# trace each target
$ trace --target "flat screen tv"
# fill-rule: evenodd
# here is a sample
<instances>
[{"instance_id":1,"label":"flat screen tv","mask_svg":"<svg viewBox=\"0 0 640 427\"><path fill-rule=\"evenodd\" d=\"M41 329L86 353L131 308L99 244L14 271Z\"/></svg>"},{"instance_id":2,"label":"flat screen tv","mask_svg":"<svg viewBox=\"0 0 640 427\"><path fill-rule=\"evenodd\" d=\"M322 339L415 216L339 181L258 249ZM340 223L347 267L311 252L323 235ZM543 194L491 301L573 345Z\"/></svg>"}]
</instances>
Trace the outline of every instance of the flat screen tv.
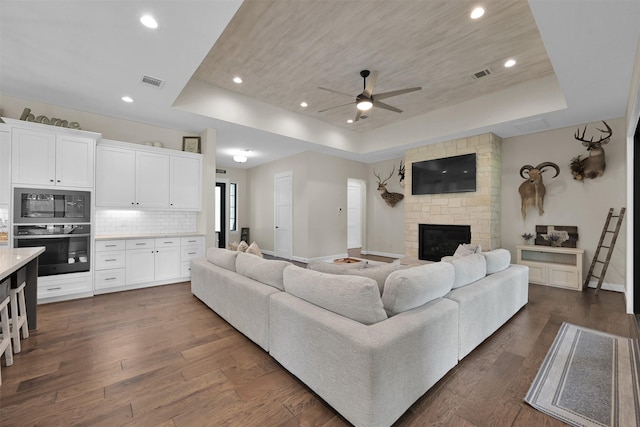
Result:
<instances>
[{"instance_id":1,"label":"flat screen tv","mask_svg":"<svg viewBox=\"0 0 640 427\"><path fill-rule=\"evenodd\" d=\"M476 192L476 153L469 154L412 163L412 194L416 195L450 193L471 192Z\"/></svg>"}]
</instances>

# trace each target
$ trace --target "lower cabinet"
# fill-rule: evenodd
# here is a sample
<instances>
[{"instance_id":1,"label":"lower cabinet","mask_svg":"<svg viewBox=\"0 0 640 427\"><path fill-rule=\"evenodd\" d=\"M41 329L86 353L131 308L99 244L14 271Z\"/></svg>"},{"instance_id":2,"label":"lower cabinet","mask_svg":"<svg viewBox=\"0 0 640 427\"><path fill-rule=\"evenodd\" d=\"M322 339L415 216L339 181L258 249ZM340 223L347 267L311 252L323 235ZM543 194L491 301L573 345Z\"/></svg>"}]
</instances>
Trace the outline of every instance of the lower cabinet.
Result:
<instances>
[{"instance_id":1,"label":"lower cabinet","mask_svg":"<svg viewBox=\"0 0 640 427\"><path fill-rule=\"evenodd\" d=\"M204 255L204 238L200 236L187 237L148 238L96 241L95 293L103 293L166 284L178 282L190 278L190 260Z\"/></svg>"},{"instance_id":2,"label":"lower cabinet","mask_svg":"<svg viewBox=\"0 0 640 427\"><path fill-rule=\"evenodd\" d=\"M85 297L93 295L93 279L91 271L84 273L73 273L61 275L47 276L38 277L38 285L37 298L39 304L58 301Z\"/></svg>"}]
</instances>

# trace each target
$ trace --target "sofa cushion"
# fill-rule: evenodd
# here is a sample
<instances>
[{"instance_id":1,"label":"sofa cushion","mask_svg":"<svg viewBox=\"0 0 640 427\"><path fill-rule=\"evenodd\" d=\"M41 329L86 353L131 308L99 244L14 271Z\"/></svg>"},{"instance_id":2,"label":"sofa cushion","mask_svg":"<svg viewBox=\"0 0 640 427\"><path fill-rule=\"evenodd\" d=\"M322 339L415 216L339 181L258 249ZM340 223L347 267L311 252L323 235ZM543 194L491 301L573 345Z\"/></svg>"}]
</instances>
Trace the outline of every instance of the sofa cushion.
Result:
<instances>
[{"instance_id":1,"label":"sofa cushion","mask_svg":"<svg viewBox=\"0 0 640 427\"><path fill-rule=\"evenodd\" d=\"M237 251L241 252L245 252L248 248L249 246L245 241L241 241L238 245L237 247Z\"/></svg>"},{"instance_id":2,"label":"sofa cushion","mask_svg":"<svg viewBox=\"0 0 640 427\"><path fill-rule=\"evenodd\" d=\"M236 269L237 273L249 278L267 285L272 286L284 292L283 275L283 270L292 264L286 261L276 260L266 260L251 254L238 252L236 260Z\"/></svg>"},{"instance_id":3,"label":"sofa cushion","mask_svg":"<svg viewBox=\"0 0 640 427\"><path fill-rule=\"evenodd\" d=\"M492 274L504 270L509 267L511 260L511 254L508 250L500 248L491 251L483 252L482 253L486 261L486 265L487 275Z\"/></svg>"},{"instance_id":4,"label":"sofa cushion","mask_svg":"<svg viewBox=\"0 0 640 427\"><path fill-rule=\"evenodd\" d=\"M455 278L453 286L453 289L467 285L480 279L486 276L486 261L484 256L480 254L472 254L459 258L455 258L449 261L444 261L453 265L455 269Z\"/></svg>"},{"instance_id":5,"label":"sofa cushion","mask_svg":"<svg viewBox=\"0 0 640 427\"><path fill-rule=\"evenodd\" d=\"M348 275L337 275L324 273L291 265L284 269L284 287L287 292L310 303L361 323L368 325L387 319L386 313L384 309L377 284L373 279Z\"/></svg>"},{"instance_id":6,"label":"sofa cushion","mask_svg":"<svg viewBox=\"0 0 640 427\"><path fill-rule=\"evenodd\" d=\"M207 249L206 256L207 260L213 264L231 271L236 272L236 258L239 252L235 251L231 251L223 248L212 247Z\"/></svg>"},{"instance_id":7,"label":"sofa cushion","mask_svg":"<svg viewBox=\"0 0 640 427\"><path fill-rule=\"evenodd\" d=\"M438 262L397 271L390 273L386 280L382 297L382 302L387 313L392 315L421 306L430 301L444 296L451 290L454 282L454 268L451 264Z\"/></svg>"}]
</instances>

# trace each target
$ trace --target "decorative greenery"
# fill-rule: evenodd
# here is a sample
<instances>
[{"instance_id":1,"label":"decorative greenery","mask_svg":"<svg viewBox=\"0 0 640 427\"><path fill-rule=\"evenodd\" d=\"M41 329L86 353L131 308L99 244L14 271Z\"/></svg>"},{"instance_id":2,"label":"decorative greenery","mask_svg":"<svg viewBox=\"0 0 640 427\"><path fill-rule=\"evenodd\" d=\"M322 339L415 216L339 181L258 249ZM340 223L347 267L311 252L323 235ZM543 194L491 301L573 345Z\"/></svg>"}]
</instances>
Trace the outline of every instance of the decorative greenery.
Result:
<instances>
[{"instance_id":1,"label":"decorative greenery","mask_svg":"<svg viewBox=\"0 0 640 427\"><path fill-rule=\"evenodd\" d=\"M521 236L526 243L534 237L534 235L530 233L525 233L521 235Z\"/></svg>"}]
</instances>

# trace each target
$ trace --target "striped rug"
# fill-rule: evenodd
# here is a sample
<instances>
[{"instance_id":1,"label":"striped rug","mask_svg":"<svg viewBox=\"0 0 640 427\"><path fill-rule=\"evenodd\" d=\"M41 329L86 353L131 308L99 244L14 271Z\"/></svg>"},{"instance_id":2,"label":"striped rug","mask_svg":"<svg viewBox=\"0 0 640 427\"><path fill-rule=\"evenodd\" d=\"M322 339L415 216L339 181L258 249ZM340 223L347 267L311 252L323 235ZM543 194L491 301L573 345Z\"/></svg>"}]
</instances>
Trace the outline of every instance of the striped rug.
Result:
<instances>
[{"instance_id":1,"label":"striped rug","mask_svg":"<svg viewBox=\"0 0 640 427\"><path fill-rule=\"evenodd\" d=\"M608 334L567 323L563 323L539 371L524 400L533 407L570 425L577 426L640 426L640 384L639 380L640 368L640 354L637 340Z\"/></svg>"}]
</instances>

